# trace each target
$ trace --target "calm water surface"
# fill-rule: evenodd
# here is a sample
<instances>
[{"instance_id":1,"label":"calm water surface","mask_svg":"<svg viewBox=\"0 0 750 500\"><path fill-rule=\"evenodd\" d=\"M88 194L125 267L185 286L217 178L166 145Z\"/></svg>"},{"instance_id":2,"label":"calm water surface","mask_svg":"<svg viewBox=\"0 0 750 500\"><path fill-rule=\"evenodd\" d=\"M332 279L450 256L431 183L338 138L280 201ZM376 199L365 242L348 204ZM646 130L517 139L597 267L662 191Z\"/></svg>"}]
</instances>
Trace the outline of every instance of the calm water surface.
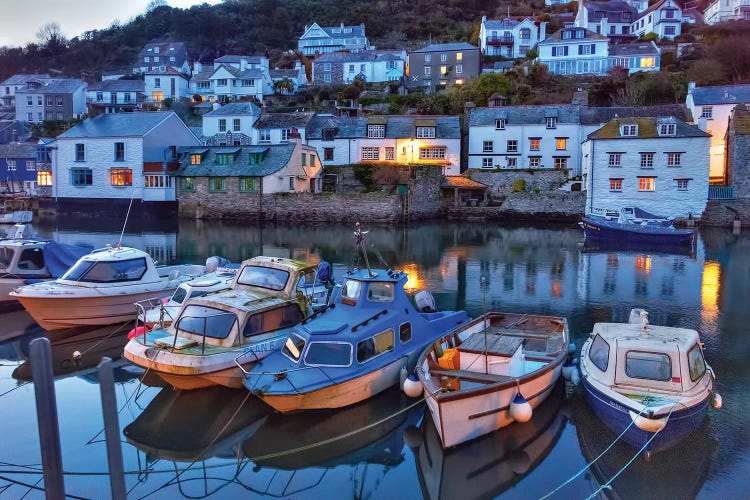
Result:
<instances>
[{"instance_id":1,"label":"calm water surface","mask_svg":"<svg viewBox=\"0 0 750 500\"><path fill-rule=\"evenodd\" d=\"M525 425L517 425L444 453L423 406L407 399L394 389L367 403L341 411L275 416L246 392L220 388L189 392L172 391L120 359L115 375L127 486L130 498L229 497L244 495L286 498L540 498L554 491L553 498L587 498L618 474L606 496L618 498L744 498L750 491L750 438L746 417L750 412L750 335L750 234L735 236L724 230L703 231L694 255L584 247L581 232L574 228L500 228L493 224L433 223L401 228L370 228L370 261L410 272L409 288L432 290L441 309L465 308L473 316L490 309L566 316L578 349L596 321L626 321L631 307L647 307L652 323L700 329L725 407L711 411L704 427L676 447L647 461L639 456L623 470L637 451L618 443L582 474L577 474L616 438L592 416L580 397L565 397L563 387ZM129 326L51 334L67 494L91 499L110 496L96 365L102 356L120 357ZM161 262L203 262L207 256L220 255L235 261L260 254L333 262L336 277L352 264L352 232L349 226L273 226L257 227L184 221L177 226L128 228L122 243L145 249ZM42 481L34 396L27 356L30 339L44 334L23 311L0 314L0 359L0 498L42 498ZM116 243L120 233L108 222L59 222L39 225L39 233L63 242ZM75 349L84 354L78 364L71 360Z\"/></svg>"}]
</instances>

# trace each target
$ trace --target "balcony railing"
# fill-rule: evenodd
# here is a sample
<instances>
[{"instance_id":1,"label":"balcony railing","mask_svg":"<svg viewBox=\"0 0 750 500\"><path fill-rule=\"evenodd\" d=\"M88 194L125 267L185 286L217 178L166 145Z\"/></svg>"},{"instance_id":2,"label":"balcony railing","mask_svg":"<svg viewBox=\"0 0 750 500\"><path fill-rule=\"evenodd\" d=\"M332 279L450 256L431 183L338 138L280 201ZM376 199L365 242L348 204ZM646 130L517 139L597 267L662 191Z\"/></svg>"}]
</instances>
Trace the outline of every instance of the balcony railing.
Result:
<instances>
[{"instance_id":1,"label":"balcony railing","mask_svg":"<svg viewBox=\"0 0 750 500\"><path fill-rule=\"evenodd\" d=\"M733 186L709 186L708 195L708 200L735 200L734 188Z\"/></svg>"},{"instance_id":2,"label":"balcony railing","mask_svg":"<svg viewBox=\"0 0 750 500\"><path fill-rule=\"evenodd\" d=\"M134 100L127 101L123 99L113 99L107 100L103 99L101 100L90 98L87 99L87 104L91 104L104 106L111 105L131 105L135 106L137 104Z\"/></svg>"},{"instance_id":3,"label":"balcony railing","mask_svg":"<svg viewBox=\"0 0 750 500\"><path fill-rule=\"evenodd\" d=\"M514 41L514 37L510 36L494 37L490 36L492 37L488 37L486 41L488 45L496 46L503 45L513 45Z\"/></svg>"}]
</instances>

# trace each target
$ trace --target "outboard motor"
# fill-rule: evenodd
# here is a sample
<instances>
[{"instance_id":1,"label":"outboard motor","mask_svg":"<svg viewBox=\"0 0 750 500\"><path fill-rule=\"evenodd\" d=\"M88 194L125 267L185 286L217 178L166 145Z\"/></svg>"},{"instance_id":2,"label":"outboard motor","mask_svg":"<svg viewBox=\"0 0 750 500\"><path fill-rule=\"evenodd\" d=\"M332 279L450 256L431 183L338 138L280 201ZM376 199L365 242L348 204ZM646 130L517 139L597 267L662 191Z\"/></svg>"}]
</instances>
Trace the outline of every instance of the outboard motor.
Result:
<instances>
[{"instance_id":1,"label":"outboard motor","mask_svg":"<svg viewBox=\"0 0 750 500\"><path fill-rule=\"evenodd\" d=\"M317 282L326 285L333 284L331 265L326 261L321 261L317 268L316 274L316 278Z\"/></svg>"},{"instance_id":2,"label":"outboard motor","mask_svg":"<svg viewBox=\"0 0 750 500\"><path fill-rule=\"evenodd\" d=\"M437 312L435 300L433 295L428 291L424 290L417 293L414 298L417 307L420 312L428 313Z\"/></svg>"},{"instance_id":3,"label":"outboard motor","mask_svg":"<svg viewBox=\"0 0 750 500\"><path fill-rule=\"evenodd\" d=\"M640 308L635 308L630 311L628 323L633 324L643 324L644 320L644 313L646 318L647 323L648 312L644 309Z\"/></svg>"},{"instance_id":4,"label":"outboard motor","mask_svg":"<svg viewBox=\"0 0 750 500\"><path fill-rule=\"evenodd\" d=\"M219 268L226 267L230 262L229 260L218 256L214 256L207 258L205 266L206 267L205 272L210 273L216 272Z\"/></svg>"}]
</instances>

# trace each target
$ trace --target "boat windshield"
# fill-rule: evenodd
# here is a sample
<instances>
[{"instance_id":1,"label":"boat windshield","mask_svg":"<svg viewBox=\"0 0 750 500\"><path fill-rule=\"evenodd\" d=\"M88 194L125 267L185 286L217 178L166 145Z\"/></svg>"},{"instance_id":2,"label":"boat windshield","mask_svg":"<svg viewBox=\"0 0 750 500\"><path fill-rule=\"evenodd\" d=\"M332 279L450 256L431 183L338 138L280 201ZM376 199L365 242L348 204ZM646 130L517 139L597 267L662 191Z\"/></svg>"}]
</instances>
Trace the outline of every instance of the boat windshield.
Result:
<instances>
[{"instance_id":1,"label":"boat windshield","mask_svg":"<svg viewBox=\"0 0 750 500\"><path fill-rule=\"evenodd\" d=\"M13 257L15 253L15 249L6 247L0 247L0 268L8 268L12 261Z\"/></svg>"},{"instance_id":2,"label":"boat windshield","mask_svg":"<svg viewBox=\"0 0 750 500\"><path fill-rule=\"evenodd\" d=\"M114 261L100 261L80 260L69 269L60 279L70 281L101 283L136 281L140 280L146 272L147 267L145 257L133 259Z\"/></svg>"},{"instance_id":3,"label":"boat windshield","mask_svg":"<svg viewBox=\"0 0 750 500\"><path fill-rule=\"evenodd\" d=\"M178 304L181 304L183 301L187 296L187 291L186 287L182 286L179 286L175 291L170 299L170 301Z\"/></svg>"},{"instance_id":4,"label":"boat windshield","mask_svg":"<svg viewBox=\"0 0 750 500\"><path fill-rule=\"evenodd\" d=\"M210 307L188 304L182 311L175 323L175 327L178 333L183 333L194 334L211 338L220 339L227 338L237 321L237 317L234 313Z\"/></svg>"},{"instance_id":5,"label":"boat windshield","mask_svg":"<svg viewBox=\"0 0 750 500\"><path fill-rule=\"evenodd\" d=\"M286 340L281 352L290 359L294 361L299 361L301 354L304 349L306 341L301 337L293 333L292 332Z\"/></svg>"},{"instance_id":6,"label":"boat windshield","mask_svg":"<svg viewBox=\"0 0 750 500\"><path fill-rule=\"evenodd\" d=\"M704 375L706 370L706 366L702 351L698 343L688 351L688 364L691 380L694 382Z\"/></svg>"},{"instance_id":7,"label":"boat windshield","mask_svg":"<svg viewBox=\"0 0 750 500\"><path fill-rule=\"evenodd\" d=\"M309 366L350 366L353 348L350 343L342 342L311 342L309 347L305 356L305 364Z\"/></svg>"},{"instance_id":8,"label":"boat windshield","mask_svg":"<svg viewBox=\"0 0 750 500\"><path fill-rule=\"evenodd\" d=\"M254 286L279 291L284 289L289 278L289 272L284 270L258 266L248 265L243 268L237 282L243 285Z\"/></svg>"}]
</instances>

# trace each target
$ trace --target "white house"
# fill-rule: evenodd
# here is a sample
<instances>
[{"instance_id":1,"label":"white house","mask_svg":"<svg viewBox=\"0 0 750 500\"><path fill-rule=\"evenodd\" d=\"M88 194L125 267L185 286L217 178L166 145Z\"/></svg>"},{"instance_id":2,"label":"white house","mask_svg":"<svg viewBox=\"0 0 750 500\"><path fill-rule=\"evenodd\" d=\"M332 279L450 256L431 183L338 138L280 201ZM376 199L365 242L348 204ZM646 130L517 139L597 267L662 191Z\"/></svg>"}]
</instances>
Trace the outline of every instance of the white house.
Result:
<instances>
[{"instance_id":1,"label":"white house","mask_svg":"<svg viewBox=\"0 0 750 500\"><path fill-rule=\"evenodd\" d=\"M105 80L88 86L87 93L87 105L102 109L107 113L112 113L122 111L131 111L145 100L145 85L143 80L124 80L115 79L111 80Z\"/></svg>"},{"instance_id":2,"label":"white house","mask_svg":"<svg viewBox=\"0 0 750 500\"><path fill-rule=\"evenodd\" d=\"M252 139L254 144L278 144L290 142L295 134L299 135L302 142L306 142L306 131L310 122L315 116L315 112L292 112L288 113L262 113L253 125L252 132Z\"/></svg>"},{"instance_id":3,"label":"white house","mask_svg":"<svg viewBox=\"0 0 750 500\"><path fill-rule=\"evenodd\" d=\"M406 115L373 116L353 118L319 114L307 129L307 143L317 148L324 165L341 165L365 163L422 164L440 166L445 175L458 175L460 170L461 135L458 116L428 116Z\"/></svg>"},{"instance_id":4,"label":"white house","mask_svg":"<svg viewBox=\"0 0 750 500\"><path fill-rule=\"evenodd\" d=\"M175 100L190 97L189 78L185 75L171 68L164 70L150 71L146 73L144 77L146 99L151 102L159 103L168 98Z\"/></svg>"},{"instance_id":5,"label":"white house","mask_svg":"<svg viewBox=\"0 0 750 500\"><path fill-rule=\"evenodd\" d=\"M79 79L52 79L44 81L28 81L26 86L16 89L15 109L16 113L16 120L34 123L40 123L45 120L54 120L59 121L84 116L87 112L86 96L87 88L87 83Z\"/></svg>"},{"instance_id":6,"label":"white house","mask_svg":"<svg viewBox=\"0 0 750 500\"><path fill-rule=\"evenodd\" d=\"M620 67L628 69L628 73L631 74L642 71L659 71L661 63L661 49L653 41L649 42L638 42L632 43L610 44L609 49L609 67Z\"/></svg>"},{"instance_id":7,"label":"white house","mask_svg":"<svg viewBox=\"0 0 750 500\"><path fill-rule=\"evenodd\" d=\"M150 42L145 45L138 54L138 58L133 68L133 73L145 73L151 71L166 71L169 67L184 74L190 74L191 70L190 63L190 58L187 51L187 45L183 42Z\"/></svg>"},{"instance_id":8,"label":"white house","mask_svg":"<svg viewBox=\"0 0 750 500\"><path fill-rule=\"evenodd\" d=\"M570 169L569 177L580 175L580 144L583 139L580 117L580 107L575 105L549 105L545 106L522 106L479 108L472 109L469 116L468 152L468 168L483 169Z\"/></svg>"},{"instance_id":9,"label":"white house","mask_svg":"<svg viewBox=\"0 0 750 500\"><path fill-rule=\"evenodd\" d=\"M631 32L639 37L653 32L661 38L672 39L681 34L681 26L683 15L681 7L673 0L660 0L655 3L639 14L637 20L632 23Z\"/></svg>"},{"instance_id":10,"label":"white house","mask_svg":"<svg viewBox=\"0 0 750 500\"><path fill-rule=\"evenodd\" d=\"M308 85L308 81L304 67L298 59L295 63L294 69L282 69L276 68L269 71L272 82L272 85L283 80L290 80L293 87L291 91L285 91L281 93L286 95L291 94L296 94L301 86Z\"/></svg>"},{"instance_id":11,"label":"white house","mask_svg":"<svg viewBox=\"0 0 750 500\"><path fill-rule=\"evenodd\" d=\"M205 101L229 102L244 97L252 97L262 103L264 95L273 95L272 81L269 70L269 61L266 57L226 55L215 60L213 66L200 66L200 70L190 81L190 92L194 94L200 94Z\"/></svg>"},{"instance_id":12,"label":"white house","mask_svg":"<svg viewBox=\"0 0 750 500\"><path fill-rule=\"evenodd\" d=\"M746 0L715 0L704 10L704 23L711 25L726 21L735 20L750 20L750 3Z\"/></svg>"},{"instance_id":13,"label":"white house","mask_svg":"<svg viewBox=\"0 0 750 500\"><path fill-rule=\"evenodd\" d=\"M483 55L498 56L509 58L521 58L539 42L539 29L529 17L519 21L508 18L501 20L489 20L483 15L479 35L479 45Z\"/></svg>"},{"instance_id":14,"label":"white house","mask_svg":"<svg viewBox=\"0 0 750 500\"><path fill-rule=\"evenodd\" d=\"M605 75L610 66L609 55L609 41L607 37L584 28L578 27L569 27L560 30L538 43L538 61L547 66L551 73L565 75L577 75L584 74Z\"/></svg>"},{"instance_id":15,"label":"white house","mask_svg":"<svg viewBox=\"0 0 750 500\"><path fill-rule=\"evenodd\" d=\"M16 74L3 81L0 85L0 98L2 98L2 106L11 108L15 106L15 96L17 89L26 88L32 89L43 84L52 79L48 74Z\"/></svg>"},{"instance_id":16,"label":"white house","mask_svg":"<svg viewBox=\"0 0 750 500\"><path fill-rule=\"evenodd\" d=\"M710 152L710 179L718 183L726 181L725 162L725 136L731 111L738 104L750 105L750 85L739 85L704 87L697 87L693 81L688 84L688 94L686 98L686 105L692 113L694 121L706 120L706 131L711 135Z\"/></svg>"},{"instance_id":17,"label":"white house","mask_svg":"<svg viewBox=\"0 0 750 500\"><path fill-rule=\"evenodd\" d=\"M588 1L580 0L574 26L588 29L595 33L606 36L612 39L633 39L632 25L638 16L637 11L627 1L615 0L603 2L599 1Z\"/></svg>"},{"instance_id":18,"label":"white house","mask_svg":"<svg viewBox=\"0 0 750 500\"><path fill-rule=\"evenodd\" d=\"M369 49L370 45L365 33L365 25L361 24L358 26L346 26L342 22L340 26L328 27L321 27L316 22L309 26L305 26L303 34L298 40L298 50L308 56L340 51L348 51L353 52Z\"/></svg>"},{"instance_id":19,"label":"white house","mask_svg":"<svg viewBox=\"0 0 750 500\"><path fill-rule=\"evenodd\" d=\"M147 112L104 114L87 120L58 136L56 141L57 151L51 167L53 184L51 191L62 211L73 210L77 207L86 206L102 210L121 208L123 218L130 199L135 200L140 206L144 202L167 202L175 200L175 192L168 170L176 168L177 146L198 146L198 139L174 112Z\"/></svg>"},{"instance_id":20,"label":"white house","mask_svg":"<svg viewBox=\"0 0 750 500\"><path fill-rule=\"evenodd\" d=\"M400 81L404 75L406 66L407 56L406 51L379 51L371 50L351 53L347 52L339 52L320 55L312 62L312 70L313 84L317 85L336 84L348 84L358 78L370 83L393 81Z\"/></svg>"},{"instance_id":21,"label":"white house","mask_svg":"<svg viewBox=\"0 0 750 500\"><path fill-rule=\"evenodd\" d=\"M661 118L618 118L610 121L600 129L588 135L582 146L583 162L583 185L587 193L586 214L605 209L617 210L625 207L636 206L650 212L669 217L700 217L705 210L708 194L709 146L710 136L698 128L673 117Z\"/></svg>"},{"instance_id":22,"label":"white house","mask_svg":"<svg viewBox=\"0 0 750 500\"><path fill-rule=\"evenodd\" d=\"M249 145L253 143L252 139L254 132L253 125L261 113L261 109L256 105L250 102L235 102L220 106L215 102L216 109L204 114L202 118L202 136L201 140L204 145L214 146Z\"/></svg>"}]
</instances>

